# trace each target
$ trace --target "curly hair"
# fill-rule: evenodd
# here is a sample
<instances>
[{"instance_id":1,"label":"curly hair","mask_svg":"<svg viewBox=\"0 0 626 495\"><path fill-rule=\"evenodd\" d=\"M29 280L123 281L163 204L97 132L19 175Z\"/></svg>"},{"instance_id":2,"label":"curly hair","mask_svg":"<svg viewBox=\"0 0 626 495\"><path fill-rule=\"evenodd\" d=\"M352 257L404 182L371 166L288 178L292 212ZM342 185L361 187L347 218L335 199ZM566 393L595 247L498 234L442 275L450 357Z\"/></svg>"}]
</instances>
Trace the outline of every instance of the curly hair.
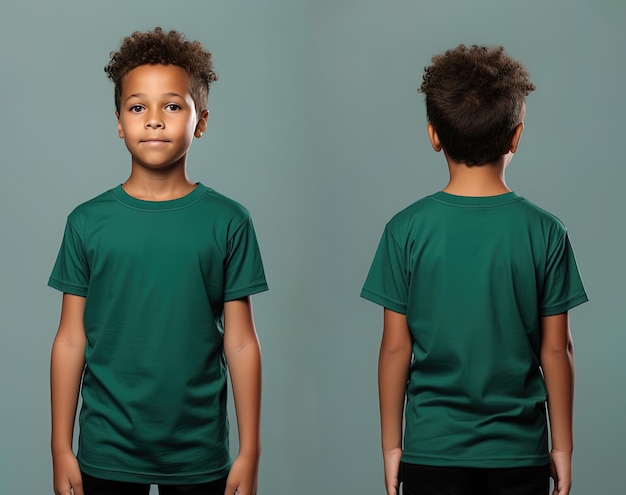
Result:
<instances>
[{"instance_id":1,"label":"curly hair","mask_svg":"<svg viewBox=\"0 0 626 495\"><path fill-rule=\"evenodd\" d=\"M523 121L525 110L525 97L535 89L524 66L504 53L504 47L492 48L474 45L469 48L460 45L454 49L433 57L431 66L425 67L422 84L418 90L425 95L427 118L438 134L441 144L450 158L470 166L494 162L506 152L515 128Z\"/></svg>"},{"instance_id":2,"label":"curly hair","mask_svg":"<svg viewBox=\"0 0 626 495\"><path fill-rule=\"evenodd\" d=\"M142 33L137 31L124 38L119 50L110 53L110 60L104 69L107 75L115 84L114 96L116 110L120 112L120 101L124 76L133 69L139 66L147 64L170 64L178 66L186 70L190 78L190 92L198 112L206 110L209 88L212 82L218 79L217 74L213 71L212 54L204 49L200 42L187 40L184 34L172 29L166 33L158 26L154 30Z\"/></svg>"}]
</instances>

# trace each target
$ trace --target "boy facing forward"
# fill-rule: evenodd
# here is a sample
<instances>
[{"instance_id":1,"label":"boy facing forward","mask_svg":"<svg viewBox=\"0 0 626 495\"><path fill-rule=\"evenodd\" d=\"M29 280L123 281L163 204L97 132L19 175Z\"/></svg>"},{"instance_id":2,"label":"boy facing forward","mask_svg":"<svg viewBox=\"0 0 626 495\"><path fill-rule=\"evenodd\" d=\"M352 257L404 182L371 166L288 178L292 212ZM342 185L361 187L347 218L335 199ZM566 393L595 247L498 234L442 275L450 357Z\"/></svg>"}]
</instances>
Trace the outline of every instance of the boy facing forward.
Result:
<instances>
[{"instance_id":1,"label":"boy facing forward","mask_svg":"<svg viewBox=\"0 0 626 495\"><path fill-rule=\"evenodd\" d=\"M425 94L429 137L434 151L444 151L451 179L444 189L409 206L387 224L361 295L384 307L384 327L379 360L379 392L386 493L396 494L401 480L405 494L490 494L540 495L548 493L550 472L555 480L555 494L567 495L571 485L573 377L573 351L567 311L587 300L564 225L558 219L511 191L505 183L505 169L519 145L525 111L525 97L535 89L522 65L506 55L502 48L460 46L434 58L426 70L420 90ZM546 399L551 429L551 450L548 454ZM404 445L401 429L406 395Z\"/></svg>"},{"instance_id":2,"label":"boy facing forward","mask_svg":"<svg viewBox=\"0 0 626 495\"><path fill-rule=\"evenodd\" d=\"M63 292L61 320L51 357L52 445L55 493L76 495L147 494L151 484L158 484L161 494L255 494L260 446L261 361L249 296L267 289L259 250L249 214L241 205L188 178L186 171L187 154L193 138L201 138L208 122L207 98L210 84L217 79L212 67L212 56L197 42L188 42L180 32L157 29L144 33L135 32L125 39L104 70L115 84L115 102L119 133L131 155L131 173L126 182L79 206L69 215L63 242L48 285ZM240 443L239 455L231 466L226 407L226 363L232 380ZM81 378L83 404L80 413L80 437L77 457L72 450L72 435Z\"/></svg>"}]
</instances>

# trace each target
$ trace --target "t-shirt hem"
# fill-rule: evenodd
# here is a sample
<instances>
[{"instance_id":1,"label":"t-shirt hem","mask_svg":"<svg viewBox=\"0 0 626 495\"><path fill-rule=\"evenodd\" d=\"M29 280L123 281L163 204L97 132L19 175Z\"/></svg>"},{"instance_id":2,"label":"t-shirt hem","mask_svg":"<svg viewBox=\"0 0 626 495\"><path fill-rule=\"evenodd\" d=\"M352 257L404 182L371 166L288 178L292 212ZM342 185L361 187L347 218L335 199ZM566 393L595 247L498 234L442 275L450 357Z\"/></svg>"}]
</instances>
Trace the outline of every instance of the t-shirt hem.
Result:
<instances>
[{"instance_id":1,"label":"t-shirt hem","mask_svg":"<svg viewBox=\"0 0 626 495\"><path fill-rule=\"evenodd\" d=\"M224 302L227 302L246 297L255 294L269 290L267 283L261 283L253 286L241 289L231 290L225 292L224 297Z\"/></svg>"},{"instance_id":2,"label":"t-shirt hem","mask_svg":"<svg viewBox=\"0 0 626 495\"><path fill-rule=\"evenodd\" d=\"M585 292L572 298L560 304L553 306L548 307L543 309L540 316L551 316L559 314L566 312L583 303L588 301L588 297Z\"/></svg>"},{"instance_id":3,"label":"t-shirt hem","mask_svg":"<svg viewBox=\"0 0 626 495\"><path fill-rule=\"evenodd\" d=\"M401 458L401 461L408 464L415 464L428 466L449 467L480 468L499 468L543 466L550 463L550 458L548 454L542 455L532 455L511 457L507 458L503 457L489 457L469 458L425 455L415 454L408 454L404 452Z\"/></svg>"},{"instance_id":4,"label":"t-shirt hem","mask_svg":"<svg viewBox=\"0 0 626 495\"><path fill-rule=\"evenodd\" d=\"M227 476L230 470L230 463L225 467L210 473L188 474L174 473L176 474L166 474L160 473L156 474L144 473L138 473L104 469L94 467L79 461L81 471L90 476L106 480L132 483L153 484L168 484L172 485L193 484L201 484L221 479Z\"/></svg>"},{"instance_id":5,"label":"t-shirt hem","mask_svg":"<svg viewBox=\"0 0 626 495\"><path fill-rule=\"evenodd\" d=\"M403 314L407 314L407 306L382 295L365 288L361 292L360 296L365 299L391 310Z\"/></svg>"},{"instance_id":6,"label":"t-shirt hem","mask_svg":"<svg viewBox=\"0 0 626 495\"><path fill-rule=\"evenodd\" d=\"M85 297L88 291L86 287L76 285L58 280L58 279L51 277L48 282L48 286L64 293Z\"/></svg>"}]
</instances>

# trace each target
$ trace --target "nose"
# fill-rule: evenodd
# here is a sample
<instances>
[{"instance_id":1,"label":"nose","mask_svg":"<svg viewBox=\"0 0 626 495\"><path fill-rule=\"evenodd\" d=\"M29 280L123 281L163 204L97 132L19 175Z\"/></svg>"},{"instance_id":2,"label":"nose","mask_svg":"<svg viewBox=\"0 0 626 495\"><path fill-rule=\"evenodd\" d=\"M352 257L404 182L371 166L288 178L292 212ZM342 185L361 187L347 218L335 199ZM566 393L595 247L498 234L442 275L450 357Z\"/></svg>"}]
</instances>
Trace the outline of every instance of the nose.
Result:
<instances>
[{"instance_id":1,"label":"nose","mask_svg":"<svg viewBox=\"0 0 626 495\"><path fill-rule=\"evenodd\" d=\"M154 112L153 112L147 115L145 126L148 128L154 129L158 129L164 127L164 124L160 117Z\"/></svg>"}]
</instances>

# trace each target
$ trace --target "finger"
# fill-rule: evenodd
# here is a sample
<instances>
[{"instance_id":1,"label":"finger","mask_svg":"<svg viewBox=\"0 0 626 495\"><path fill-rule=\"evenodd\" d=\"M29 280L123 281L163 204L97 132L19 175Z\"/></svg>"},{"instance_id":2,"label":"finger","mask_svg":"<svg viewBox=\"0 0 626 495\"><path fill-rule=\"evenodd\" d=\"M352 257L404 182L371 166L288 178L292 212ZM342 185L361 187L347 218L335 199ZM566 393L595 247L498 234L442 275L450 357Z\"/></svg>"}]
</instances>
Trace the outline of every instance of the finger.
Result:
<instances>
[{"instance_id":1,"label":"finger","mask_svg":"<svg viewBox=\"0 0 626 495\"><path fill-rule=\"evenodd\" d=\"M55 487L54 492L57 495L71 495L71 486L69 482L68 482L66 486L60 487Z\"/></svg>"},{"instance_id":2,"label":"finger","mask_svg":"<svg viewBox=\"0 0 626 495\"><path fill-rule=\"evenodd\" d=\"M83 484L82 480L76 483L72 483L72 488L74 495L85 495L85 493L83 490Z\"/></svg>"}]
</instances>

